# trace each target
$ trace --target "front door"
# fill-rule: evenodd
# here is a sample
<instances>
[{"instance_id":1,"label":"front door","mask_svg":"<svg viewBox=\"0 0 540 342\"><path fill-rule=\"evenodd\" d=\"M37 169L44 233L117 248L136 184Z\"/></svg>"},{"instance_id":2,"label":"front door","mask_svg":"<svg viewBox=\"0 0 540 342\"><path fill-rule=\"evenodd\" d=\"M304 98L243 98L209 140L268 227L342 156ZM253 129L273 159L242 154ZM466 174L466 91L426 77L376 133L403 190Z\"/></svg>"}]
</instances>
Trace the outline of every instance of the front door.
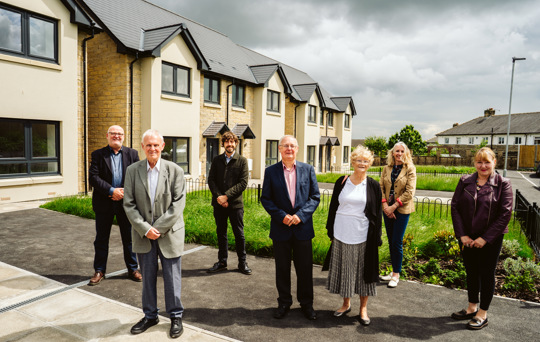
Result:
<instances>
[{"instance_id":1,"label":"front door","mask_svg":"<svg viewBox=\"0 0 540 342\"><path fill-rule=\"evenodd\" d=\"M206 175L208 179L208 176L211 164L214 158L219 155L219 139L215 138L207 138L206 151Z\"/></svg>"},{"instance_id":2,"label":"front door","mask_svg":"<svg viewBox=\"0 0 540 342\"><path fill-rule=\"evenodd\" d=\"M332 171L331 170L331 160L332 148L329 144L328 146L327 144L326 149L327 154L326 159L326 172Z\"/></svg>"},{"instance_id":3,"label":"front door","mask_svg":"<svg viewBox=\"0 0 540 342\"><path fill-rule=\"evenodd\" d=\"M318 170L321 174L323 171L323 147L321 144L319 147Z\"/></svg>"}]
</instances>

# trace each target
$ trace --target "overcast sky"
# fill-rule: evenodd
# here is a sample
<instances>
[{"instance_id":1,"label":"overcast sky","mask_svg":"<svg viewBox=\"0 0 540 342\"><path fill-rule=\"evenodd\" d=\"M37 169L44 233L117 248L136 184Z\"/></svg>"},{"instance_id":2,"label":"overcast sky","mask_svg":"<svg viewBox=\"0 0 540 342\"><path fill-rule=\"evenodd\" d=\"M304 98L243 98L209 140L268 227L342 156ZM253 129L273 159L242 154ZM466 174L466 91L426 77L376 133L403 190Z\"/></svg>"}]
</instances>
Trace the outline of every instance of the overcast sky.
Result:
<instances>
[{"instance_id":1,"label":"overcast sky","mask_svg":"<svg viewBox=\"0 0 540 342\"><path fill-rule=\"evenodd\" d=\"M408 124L413 124L426 140L451 127L454 122L462 123L482 115L486 108L495 108L497 114L507 114L509 109L512 57L527 57L525 61L516 62L511 113L535 112L540 110L540 0L368 0L148 0L156 4L221 32L239 44L306 72L334 96L352 96L358 114L353 120L353 138L363 138L374 135L388 137Z\"/></svg>"}]
</instances>

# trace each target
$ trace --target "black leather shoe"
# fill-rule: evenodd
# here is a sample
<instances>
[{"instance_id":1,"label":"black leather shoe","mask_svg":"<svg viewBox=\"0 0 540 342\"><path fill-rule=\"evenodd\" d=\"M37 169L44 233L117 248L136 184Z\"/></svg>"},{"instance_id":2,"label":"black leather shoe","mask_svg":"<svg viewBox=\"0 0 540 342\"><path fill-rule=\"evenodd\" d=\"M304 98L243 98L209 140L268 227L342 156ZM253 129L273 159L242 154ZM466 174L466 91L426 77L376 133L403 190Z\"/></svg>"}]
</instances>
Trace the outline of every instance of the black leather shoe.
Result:
<instances>
[{"instance_id":1,"label":"black leather shoe","mask_svg":"<svg viewBox=\"0 0 540 342\"><path fill-rule=\"evenodd\" d=\"M351 311L351 307L349 305L349 308L345 311L341 312L339 311L335 311L333 315L335 316L333 317L340 317L344 315L345 315Z\"/></svg>"},{"instance_id":2,"label":"black leather shoe","mask_svg":"<svg viewBox=\"0 0 540 342\"><path fill-rule=\"evenodd\" d=\"M214 273L227 270L227 266L226 263L220 262L219 261L215 263L211 268L207 269L207 273Z\"/></svg>"},{"instance_id":3,"label":"black leather shoe","mask_svg":"<svg viewBox=\"0 0 540 342\"><path fill-rule=\"evenodd\" d=\"M290 309L290 307L289 306L279 305L275 310L273 316L273 317L277 319L281 319L285 317L289 311Z\"/></svg>"},{"instance_id":4,"label":"black leather shoe","mask_svg":"<svg viewBox=\"0 0 540 342\"><path fill-rule=\"evenodd\" d=\"M246 262L242 262L244 263L239 263L238 268L240 272L246 275L251 275L252 273L252 271L248 266Z\"/></svg>"},{"instance_id":5,"label":"black leather shoe","mask_svg":"<svg viewBox=\"0 0 540 342\"><path fill-rule=\"evenodd\" d=\"M144 332L149 328L159 323L159 318L152 319L148 319L144 317L136 324L131 328L131 334L139 334Z\"/></svg>"},{"instance_id":6,"label":"black leather shoe","mask_svg":"<svg viewBox=\"0 0 540 342\"><path fill-rule=\"evenodd\" d=\"M177 338L181 336L183 332L183 330L182 319L179 317L174 317L176 318L171 318L170 337L173 338Z\"/></svg>"},{"instance_id":7,"label":"black leather shoe","mask_svg":"<svg viewBox=\"0 0 540 342\"><path fill-rule=\"evenodd\" d=\"M358 322L359 321L361 325L366 326L370 325L371 322L369 318L368 319L364 319L359 316L358 318Z\"/></svg>"},{"instance_id":8,"label":"black leather shoe","mask_svg":"<svg viewBox=\"0 0 540 342\"><path fill-rule=\"evenodd\" d=\"M474 317L468 322L467 327L468 329L473 330L479 330L483 328L488 325L488 319L482 320L483 319L476 317Z\"/></svg>"},{"instance_id":9,"label":"black leather shoe","mask_svg":"<svg viewBox=\"0 0 540 342\"><path fill-rule=\"evenodd\" d=\"M462 311L452 313L451 318L455 319L456 320L464 320L471 319L476 316L477 311L476 311L472 313L468 313L467 314L466 309L460 310Z\"/></svg>"},{"instance_id":10,"label":"black leather shoe","mask_svg":"<svg viewBox=\"0 0 540 342\"><path fill-rule=\"evenodd\" d=\"M315 320L317 319L317 315L312 306L308 306L310 307L304 307L303 306L302 311L305 317L309 320Z\"/></svg>"}]
</instances>

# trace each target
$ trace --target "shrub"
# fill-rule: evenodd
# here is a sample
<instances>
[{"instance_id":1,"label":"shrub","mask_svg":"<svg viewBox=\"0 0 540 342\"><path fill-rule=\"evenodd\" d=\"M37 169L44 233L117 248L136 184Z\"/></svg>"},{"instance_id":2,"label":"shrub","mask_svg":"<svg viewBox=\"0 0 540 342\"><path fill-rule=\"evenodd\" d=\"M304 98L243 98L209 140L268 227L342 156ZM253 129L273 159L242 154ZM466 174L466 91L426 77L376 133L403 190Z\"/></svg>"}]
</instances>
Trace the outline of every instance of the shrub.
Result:
<instances>
[{"instance_id":1,"label":"shrub","mask_svg":"<svg viewBox=\"0 0 540 342\"><path fill-rule=\"evenodd\" d=\"M505 271L507 275L519 276L527 273L535 280L540 280L540 265L530 260L525 260L520 257L516 259L508 258L504 260L503 265Z\"/></svg>"},{"instance_id":2,"label":"shrub","mask_svg":"<svg viewBox=\"0 0 540 342\"><path fill-rule=\"evenodd\" d=\"M503 243L501 252L501 256L504 258L512 257L513 258L517 257L518 253L521 251L521 247L519 241L515 239L510 239L512 240L503 240Z\"/></svg>"},{"instance_id":3,"label":"shrub","mask_svg":"<svg viewBox=\"0 0 540 342\"><path fill-rule=\"evenodd\" d=\"M455 261L454 265L454 269L446 269L442 271L442 278L445 286L451 287L462 288L466 287L466 271L464 265L461 261Z\"/></svg>"}]
</instances>

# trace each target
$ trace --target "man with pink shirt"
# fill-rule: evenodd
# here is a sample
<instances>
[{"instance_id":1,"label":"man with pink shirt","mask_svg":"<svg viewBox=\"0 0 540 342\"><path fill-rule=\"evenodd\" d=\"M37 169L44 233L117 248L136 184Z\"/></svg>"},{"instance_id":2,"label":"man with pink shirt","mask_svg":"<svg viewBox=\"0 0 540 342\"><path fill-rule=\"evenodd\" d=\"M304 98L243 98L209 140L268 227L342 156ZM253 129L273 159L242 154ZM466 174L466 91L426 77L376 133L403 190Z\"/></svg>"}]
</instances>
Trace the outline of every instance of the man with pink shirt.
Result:
<instances>
[{"instance_id":1,"label":"man with pink shirt","mask_svg":"<svg viewBox=\"0 0 540 342\"><path fill-rule=\"evenodd\" d=\"M314 234L312 216L320 202L320 195L314 169L311 165L296 161L298 146L297 140L292 136L286 135L280 139L279 146L282 161L268 167L265 171L261 200L262 205L271 217L270 237L273 241L273 245L276 270L276 285L278 292L278 306L274 313L274 318L281 319L286 316L292 304L291 285L291 259L294 263L297 277L297 299L301 306L304 317L314 321L317 317L313 307L312 247L312 241Z\"/></svg>"}]
</instances>

